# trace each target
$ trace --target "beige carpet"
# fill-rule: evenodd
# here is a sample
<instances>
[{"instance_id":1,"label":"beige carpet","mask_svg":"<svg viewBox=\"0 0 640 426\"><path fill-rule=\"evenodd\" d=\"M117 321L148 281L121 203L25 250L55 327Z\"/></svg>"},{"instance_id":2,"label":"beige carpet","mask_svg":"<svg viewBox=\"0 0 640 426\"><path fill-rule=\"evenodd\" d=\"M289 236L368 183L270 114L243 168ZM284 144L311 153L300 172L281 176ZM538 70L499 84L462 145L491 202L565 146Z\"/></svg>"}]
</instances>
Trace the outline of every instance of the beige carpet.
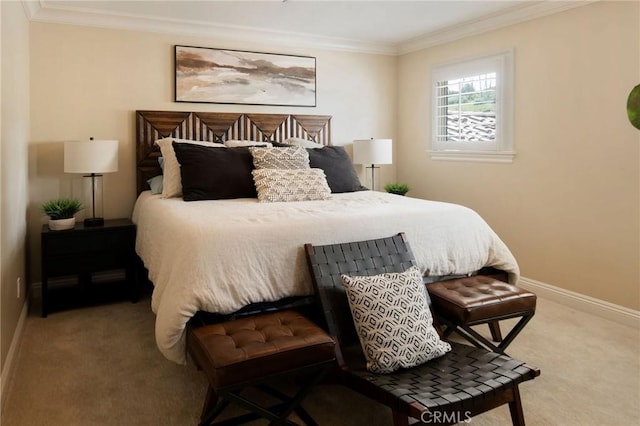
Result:
<instances>
[{"instance_id":1,"label":"beige carpet","mask_svg":"<svg viewBox=\"0 0 640 426\"><path fill-rule=\"evenodd\" d=\"M9 384L1 419L2 426L141 425L197 425L206 387L205 377L191 365L181 366L164 359L154 345L154 317L147 297L137 304L125 302L53 313L45 319L39 317L39 311L31 314L27 319L14 376ZM637 330L570 309L547 300L540 300L536 316L510 348L510 354L540 368L542 376L520 386L527 425L631 425L640 422L640 336ZM309 396L304 405L321 425L392 425L391 416L387 410L351 391L334 385L321 385ZM511 424L506 405L472 419L470 424L479 426Z\"/></svg>"}]
</instances>

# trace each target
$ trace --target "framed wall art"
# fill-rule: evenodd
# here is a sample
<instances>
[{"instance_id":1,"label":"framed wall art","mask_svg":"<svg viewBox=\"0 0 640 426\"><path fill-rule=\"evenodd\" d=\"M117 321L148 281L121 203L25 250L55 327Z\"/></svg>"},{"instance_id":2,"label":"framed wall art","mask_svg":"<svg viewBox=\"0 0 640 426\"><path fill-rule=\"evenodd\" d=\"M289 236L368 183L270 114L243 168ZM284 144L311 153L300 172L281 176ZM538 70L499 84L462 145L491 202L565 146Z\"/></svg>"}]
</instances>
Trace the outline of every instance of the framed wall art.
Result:
<instances>
[{"instance_id":1,"label":"framed wall art","mask_svg":"<svg viewBox=\"0 0 640 426\"><path fill-rule=\"evenodd\" d=\"M175 45L175 102L239 104L297 106L316 107L316 59L313 57L196 47Z\"/></svg>"}]
</instances>

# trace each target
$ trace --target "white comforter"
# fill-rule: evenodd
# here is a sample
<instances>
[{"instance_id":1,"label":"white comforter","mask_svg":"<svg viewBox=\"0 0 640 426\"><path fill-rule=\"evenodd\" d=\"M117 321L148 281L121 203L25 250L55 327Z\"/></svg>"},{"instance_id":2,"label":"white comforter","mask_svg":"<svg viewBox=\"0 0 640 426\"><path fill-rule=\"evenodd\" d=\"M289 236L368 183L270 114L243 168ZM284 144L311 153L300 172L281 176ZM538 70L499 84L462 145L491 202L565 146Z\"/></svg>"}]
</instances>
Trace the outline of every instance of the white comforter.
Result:
<instances>
[{"instance_id":1,"label":"white comforter","mask_svg":"<svg viewBox=\"0 0 640 426\"><path fill-rule=\"evenodd\" d=\"M517 263L507 247L479 215L470 209L458 205L422 200L379 192L365 191L355 193L333 194L331 200L282 203L258 203L256 199L244 199L186 202L181 199L164 199L146 192L138 198L132 217L137 227L136 251L143 260L155 287L152 298L152 308L156 315L156 341L161 352L169 359L179 363L185 363L185 324L198 311L229 313L251 303L277 300L289 296L312 294L312 287L303 248L304 242L320 245L387 237L405 231L419 266L426 275L464 274L490 265L509 272L511 282L516 282L519 272Z\"/></svg>"}]
</instances>

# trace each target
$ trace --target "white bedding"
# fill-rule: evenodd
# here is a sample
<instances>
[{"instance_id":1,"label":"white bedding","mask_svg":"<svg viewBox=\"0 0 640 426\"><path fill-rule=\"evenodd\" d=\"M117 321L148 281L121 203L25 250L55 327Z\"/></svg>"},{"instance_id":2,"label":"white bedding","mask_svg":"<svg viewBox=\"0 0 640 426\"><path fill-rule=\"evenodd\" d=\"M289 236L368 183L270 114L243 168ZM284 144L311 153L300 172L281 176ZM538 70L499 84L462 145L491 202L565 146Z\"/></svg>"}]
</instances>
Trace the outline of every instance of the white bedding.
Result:
<instances>
[{"instance_id":1,"label":"white bedding","mask_svg":"<svg viewBox=\"0 0 640 426\"><path fill-rule=\"evenodd\" d=\"M386 237L405 231L420 268L425 275L465 274L489 265L509 272L511 282L515 282L519 274L517 263L508 248L477 213L462 206L370 191L331 195L331 200L282 203L258 203L256 199L244 199L186 202L179 198L164 199L147 191L140 195L134 209L133 220L137 226L136 250L143 261L155 286L152 298L152 308L156 315L156 341L161 352L169 359L179 363L185 363L185 324L198 311L231 313L251 303L277 300L288 296L307 295L313 293L303 248L304 242L319 245Z\"/></svg>"}]
</instances>

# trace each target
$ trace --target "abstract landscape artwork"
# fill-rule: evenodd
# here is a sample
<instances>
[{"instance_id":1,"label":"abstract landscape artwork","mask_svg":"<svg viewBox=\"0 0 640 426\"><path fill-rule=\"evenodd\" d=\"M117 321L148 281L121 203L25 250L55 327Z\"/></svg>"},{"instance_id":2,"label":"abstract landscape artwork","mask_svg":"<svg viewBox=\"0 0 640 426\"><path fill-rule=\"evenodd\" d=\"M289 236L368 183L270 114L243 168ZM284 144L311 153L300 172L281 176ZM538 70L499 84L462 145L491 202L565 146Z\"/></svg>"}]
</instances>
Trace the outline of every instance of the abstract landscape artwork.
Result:
<instances>
[{"instance_id":1,"label":"abstract landscape artwork","mask_svg":"<svg viewBox=\"0 0 640 426\"><path fill-rule=\"evenodd\" d=\"M316 107L316 59L312 57L218 49L183 46L175 46L175 102L186 102L296 106Z\"/></svg>"}]
</instances>

